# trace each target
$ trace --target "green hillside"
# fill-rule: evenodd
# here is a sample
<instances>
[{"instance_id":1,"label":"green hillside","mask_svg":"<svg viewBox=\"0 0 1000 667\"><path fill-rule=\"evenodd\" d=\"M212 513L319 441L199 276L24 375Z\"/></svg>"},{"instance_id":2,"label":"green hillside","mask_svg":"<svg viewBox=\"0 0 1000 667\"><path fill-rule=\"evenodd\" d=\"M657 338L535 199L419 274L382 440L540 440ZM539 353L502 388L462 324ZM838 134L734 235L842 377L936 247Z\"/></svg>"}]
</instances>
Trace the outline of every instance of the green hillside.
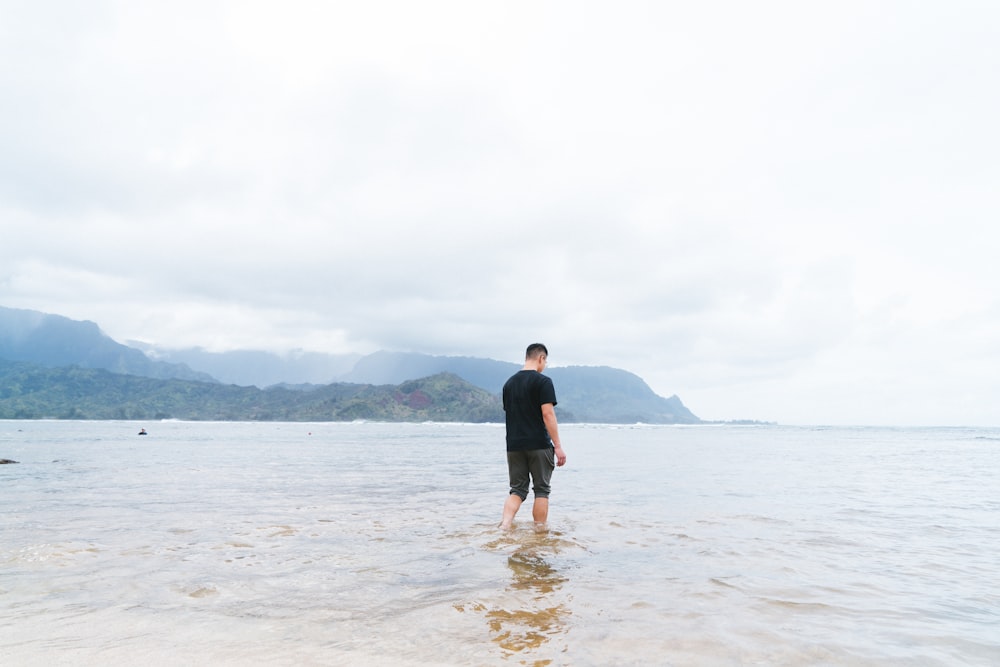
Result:
<instances>
[{"instance_id":1,"label":"green hillside","mask_svg":"<svg viewBox=\"0 0 1000 667\"><path fill-rule=\"evenodd\" d=\"M182 380L162 380L76 367L47 368L28 363L0 360L0 419L165 419L247 421L350 421L359 419L381 421L428 421L501 422L503 415L499 398L451 374L442 374L397 385L332 384L305 391L277 387L268 389Z\"/></svg>"}]
</instances>

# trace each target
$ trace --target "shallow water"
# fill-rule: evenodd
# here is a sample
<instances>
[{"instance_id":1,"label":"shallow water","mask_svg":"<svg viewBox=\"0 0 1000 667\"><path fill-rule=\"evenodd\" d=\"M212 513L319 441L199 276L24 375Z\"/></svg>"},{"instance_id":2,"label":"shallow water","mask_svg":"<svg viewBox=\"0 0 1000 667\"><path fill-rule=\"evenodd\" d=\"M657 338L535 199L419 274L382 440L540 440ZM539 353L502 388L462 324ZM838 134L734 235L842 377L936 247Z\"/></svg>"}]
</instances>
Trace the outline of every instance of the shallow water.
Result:
<instances>
[{"instance_id":1,"label":"shallow water","mask_svg":"<svg viewBox=\"0 0 1000 667\"><path fill-rule=\"evenodd\" d=\"M502 427L495 425L0 421L0 456L21 462L0 467L0 653L4 664L421 665L765 665L1000 664L1000 430L562 425L569 464L555 472L549 525L539 531L530 521L530 498L510 534L496 528L506 491Z\"/></svg>"}]
</instances>

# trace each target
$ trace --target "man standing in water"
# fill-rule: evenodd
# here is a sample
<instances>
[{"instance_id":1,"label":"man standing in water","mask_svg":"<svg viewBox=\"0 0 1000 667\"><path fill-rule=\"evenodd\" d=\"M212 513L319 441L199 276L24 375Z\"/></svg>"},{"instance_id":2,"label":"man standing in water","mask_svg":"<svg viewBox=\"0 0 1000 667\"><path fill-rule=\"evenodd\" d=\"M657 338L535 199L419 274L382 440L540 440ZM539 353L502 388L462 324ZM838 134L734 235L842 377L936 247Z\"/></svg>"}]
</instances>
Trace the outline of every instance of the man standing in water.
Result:
<instances>
[{"instance_id":1,"label":"man standing in water","mask_svg":"<svg viewBox=\"0 0 1000 667\"><path fill-rule=\"evenodd\" d=\"M527 496L530 476L534 494L532 516L537 525L547 521L551 477L554 467L565 465L566 457L561 445L554 408L557 402L552 380L541 373L547 363L547 348L543 344L535 343L527 347L525 366L505 383L502 394L506 420L506 444L510 486L509 495L504 505L500 528L509 529L517 512Z\"/></svg>"}]
</instances>

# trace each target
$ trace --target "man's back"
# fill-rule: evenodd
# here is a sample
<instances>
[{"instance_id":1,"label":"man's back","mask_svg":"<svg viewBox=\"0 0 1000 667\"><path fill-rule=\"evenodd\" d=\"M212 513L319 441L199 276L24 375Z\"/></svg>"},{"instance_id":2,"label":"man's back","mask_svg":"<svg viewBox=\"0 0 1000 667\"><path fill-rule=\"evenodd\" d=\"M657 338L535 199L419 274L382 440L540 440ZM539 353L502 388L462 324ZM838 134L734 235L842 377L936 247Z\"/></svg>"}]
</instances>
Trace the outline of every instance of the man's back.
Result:
<instances>
[{"instance_id":1,"label":"man's back","mask_svg":"<svg viewBox=\"0 0 1000 667\"><path fill-rule=\"evenodd\" d=\"M541 406L547 403L556 404L556 398L553 384L550 378L536 371L530 370L521 370L510 378L503 387L503 406L506 414L507 451L521 451L551 447L552 443L543 420Z\"/></svg>"}]
</instances>

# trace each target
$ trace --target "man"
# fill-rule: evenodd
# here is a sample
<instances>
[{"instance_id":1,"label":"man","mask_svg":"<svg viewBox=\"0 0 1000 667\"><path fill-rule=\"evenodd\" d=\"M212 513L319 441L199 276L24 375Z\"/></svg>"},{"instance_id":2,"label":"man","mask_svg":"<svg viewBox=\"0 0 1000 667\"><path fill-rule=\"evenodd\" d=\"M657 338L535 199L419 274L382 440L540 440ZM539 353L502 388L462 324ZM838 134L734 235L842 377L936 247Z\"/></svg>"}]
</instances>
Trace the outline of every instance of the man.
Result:
<instances>
[{"instance_id":1,"label":"man","mask_svg":"<svg viewBox=\"0 0 1000 667\"><path fill-rule=\"evenodd\" d=\"M510 489L504 508L500 528L509 529L517 512L527 496L530 478L534 493L532 516L537 525L547 521L551 476L554 468L565 464L566 456L562 448L554 408L557 402L552 380L541 373L547 363L547 348L543 344L535 343L527 347L524 367L504 384L502 395L506 419L506 442Z\"/></svg>"}]
</instances>

